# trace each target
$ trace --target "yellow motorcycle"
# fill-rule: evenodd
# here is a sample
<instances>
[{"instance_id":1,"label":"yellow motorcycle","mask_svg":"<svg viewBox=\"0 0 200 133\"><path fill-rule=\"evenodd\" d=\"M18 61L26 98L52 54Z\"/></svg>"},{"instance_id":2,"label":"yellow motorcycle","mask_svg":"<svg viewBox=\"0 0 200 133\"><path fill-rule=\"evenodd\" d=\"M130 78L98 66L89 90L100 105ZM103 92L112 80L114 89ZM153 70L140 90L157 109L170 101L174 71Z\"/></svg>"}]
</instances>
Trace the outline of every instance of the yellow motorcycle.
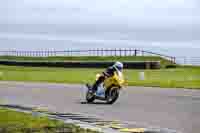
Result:
<instances>
[{"instance_id":1,"label":"yellow motorcycle","mask_svg":"<svg viewBox=\"0 0 200 133\"><path fill-rule=\"evenodd\" d=\"M88 103L92 103L95 99L106 101L107 104L112 104L118 99L120 91L123 87L124 83L124 77L122 72L118 71L116 71L113 76L109 77L104 80L104 82L99 85L95 94L93 94L91 88L92 90L92 86L88 84L86 84L86 85L88 89L86 95L86 100ZM96 81L99 78L100 74L97 74L96 77Z\"/></svg>"}]
</instances>

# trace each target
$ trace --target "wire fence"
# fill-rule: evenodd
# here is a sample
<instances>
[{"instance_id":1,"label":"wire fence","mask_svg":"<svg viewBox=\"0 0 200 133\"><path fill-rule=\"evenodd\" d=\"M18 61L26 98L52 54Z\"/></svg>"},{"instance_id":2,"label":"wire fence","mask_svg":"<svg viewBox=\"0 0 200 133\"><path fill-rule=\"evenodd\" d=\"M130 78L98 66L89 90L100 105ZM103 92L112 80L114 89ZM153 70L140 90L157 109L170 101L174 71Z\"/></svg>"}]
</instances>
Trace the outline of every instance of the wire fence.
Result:
<instances>
[{"instance_id":1,"label":"wire fence","mask_svg":"<svg viewBox=\"0 0 200 133\"><path fill-rule=\"evenodd\" d=\"M33 51L15 50L0 51L0 56L14 56L33 57L44 57L63 56L158 56L166 59L174 63L185 65L195 65L200 66L200 57L178 57L170 56L162 54L152 52L148 51L135 49L129 48L130 49L125 48L107 49L106 49L101 48L97 49L80 50L70 49L61 51L55 50L49 50Z\"/></svg>"},{"instance_id":2,"label":"wire fence","mask_svg":"<svg viewBox=\"0 0 200 133\"><path fill-rule=\"evenodd\" d=\"M184 65L191 65L200 66L200 57L176 57L176 63Z\"/></svg>"},{"instance_id":3,"label":"wire fence","mask_svg":"<svg viewBox=\"0 0 200 133\"><path fill-rule=\"evenodd\" d=\"M172 56L169 56L152 52L148 51L141 50L135 49L125 49L127 48L121 49L123 48L117 49L106 49L100 48L102 49L97 49L79 50L74 50L74 49L59 51L54 50L36 51L26 51L14 50L4 51L0 51L0 56L17 56L34 57L44 57L61 56L159 56L169 60L173 62L177 61L176 60L176 58Z\"/></svg>"}]
</instances>

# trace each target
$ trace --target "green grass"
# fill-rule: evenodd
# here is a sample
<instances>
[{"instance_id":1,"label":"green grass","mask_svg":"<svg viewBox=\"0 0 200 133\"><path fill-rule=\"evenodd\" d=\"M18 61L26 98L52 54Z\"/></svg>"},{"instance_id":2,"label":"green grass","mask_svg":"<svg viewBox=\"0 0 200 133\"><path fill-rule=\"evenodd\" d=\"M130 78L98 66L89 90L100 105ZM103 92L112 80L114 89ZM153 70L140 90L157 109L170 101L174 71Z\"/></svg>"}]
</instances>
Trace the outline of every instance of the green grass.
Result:
<instances>
[{"instance_id":1,"label":"green grass","mask_svg":"<svg viewBox=\"0 0 200 133\"><path fill-rule=\"evenodd\" d=\"M0 80L21 81L35 81L46 82L67 83L87 83L87 82L91 83L95 80L95 75L103 71L103 69L90 69L68 68L49 68L41 67L43 68L37 67L28 67L8 66L4 66L0 65ZM134 70L129 69L124 71L124 74L127 81L128 85L135 86L154 86L158 87L185 88L196 88L200 89L200 68L198 67L191 68L186 68L167 69L149 70ZM140 72L144 72L145 74L145 80L140 80L139 76Z\"/></svg>"},{"instance_id":2,"label":"green grass","mask_svg":"<svg viewBox=\"0 0 200 133\"><path fill-rule=\"evenodd\" d=\"M95 131L93 131L87 130L87 132L86 131L85 129L81 129L81 128L72 124L65 124L62 122L57 120L49 119L46 117L32 116L31 114L21 113L23 112L18 112L11 110L3 108L0 108L0 131L3 130L2 132L7 133L25 133L32 132L29 130L36 130L37 132L38 133L46 133L46 132L50 133L54 133L60 129L61 130L64 128L70 130L68 131L72 131L74 133L82 133L82 132L89 133L95 133Z\"/></svg>"},{"instance_id":3,"label":"green grass","mask_svg":"<svg viewBox=\"0 0 200 133\"><path fill-rule=\"evenodd\" d=\"M0 80L4 80L23 81L38 81L47 82L66 83L85 83L89 81L93 81L93 79L96 73L101 72L101 69L82 69L64 68L58 68L32 67L25 67L7 66L0 66L0 72L2 73L0 79Z\"/></svg>"},{"instance_id":4,"label":"green grass","mask_svg":"<svg viewBox=\"0 0 200 133\"><path fill-rule=\"evenodd\" d=\"M7 60L24 61L159 61L161 62L161 66L164 67L167 65L173 64L170 61L165 59L158 56L121 56L123 57L117 56L102 56L104 57L98 56L62 56L44 57L28 57L6 56L0 56L0 60Z\"/></svg>"},{"instance_id":5,"label":"green grass","mask_svg":"<svg viewBox=\"0 0 200 133\"><path fill-rule=\"evenodd\" d=\"M127 74L128 82L130 85L143 86L161 87L178 88L193 88L200 89L200 68L178 68L176 69L169 69L151 70L145 70L145 80L139 80L139 72L141 71L132 72L134 71L129 71L125 74ZM136 77L131 75L133 75L133 74L137 75Z\"/></svg>"}]
</instances>

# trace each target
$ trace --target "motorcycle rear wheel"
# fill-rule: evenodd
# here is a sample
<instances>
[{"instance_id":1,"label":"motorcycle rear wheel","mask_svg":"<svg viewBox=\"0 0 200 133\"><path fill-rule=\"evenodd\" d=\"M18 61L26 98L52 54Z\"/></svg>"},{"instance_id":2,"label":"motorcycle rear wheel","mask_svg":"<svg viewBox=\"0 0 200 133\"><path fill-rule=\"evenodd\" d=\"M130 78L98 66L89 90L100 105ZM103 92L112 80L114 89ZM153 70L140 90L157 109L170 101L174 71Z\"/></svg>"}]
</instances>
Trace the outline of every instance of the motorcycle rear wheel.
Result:
<instances>
[{"instance_id":1,"label":"motorcycle rear wheel","mask_svg":"<svg viewBox=\"0 0 200 133\"><path fill-rule=\"evenodd\" d=\"M86 100L89 104L90 103L94 102L95 98L95 95L93 94L88 90L86 96Z\"/></svg>"}]
</instances>

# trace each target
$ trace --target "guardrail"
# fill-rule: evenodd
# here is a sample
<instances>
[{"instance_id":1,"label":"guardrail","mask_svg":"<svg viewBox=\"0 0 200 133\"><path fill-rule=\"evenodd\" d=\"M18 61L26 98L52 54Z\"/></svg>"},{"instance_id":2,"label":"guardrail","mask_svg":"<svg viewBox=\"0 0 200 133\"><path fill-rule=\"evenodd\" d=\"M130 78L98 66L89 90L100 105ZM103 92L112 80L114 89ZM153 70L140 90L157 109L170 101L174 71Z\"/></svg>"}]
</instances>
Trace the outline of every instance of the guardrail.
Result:
<instances>
[{"instance_id":1,"label":"guardrail","mask_svg":"<svg viewBox=\"0 0 200 133\"><path fill-rule=\"evenodd\" d=\"M54 50L36 51L26 51L14 50L4 51L0 51L0 56L19 56L36 57L42 57L59 56L159 56L163 58L167 59L174 63L176 62L176 58L172 56L169 56L152 52L148 51L141 50L129 48L130 49L125 48L107 49L99 48L101 49L78 50L73 50L75 49L59 51Z\"/></svg>"}]
</instances>

